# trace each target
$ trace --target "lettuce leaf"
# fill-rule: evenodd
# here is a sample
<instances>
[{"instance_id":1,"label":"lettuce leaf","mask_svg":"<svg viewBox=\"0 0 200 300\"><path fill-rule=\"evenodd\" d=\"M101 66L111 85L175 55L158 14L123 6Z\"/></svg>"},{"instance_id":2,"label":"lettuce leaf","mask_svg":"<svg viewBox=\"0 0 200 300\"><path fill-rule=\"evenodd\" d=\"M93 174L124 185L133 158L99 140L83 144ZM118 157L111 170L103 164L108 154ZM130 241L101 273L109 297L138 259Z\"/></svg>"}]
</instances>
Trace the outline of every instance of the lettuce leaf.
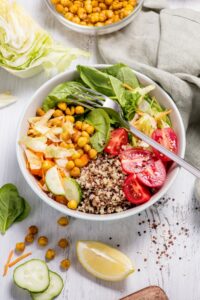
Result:
<instances>
[{"instance_id":1,"label":"lettuce leaf","mask_svg":"<svg viewBox=\"0 0 200 300\"><path fill-rule=\"evenodd\" d=\"M67 48L54 41L51 36L36 23L24 10L21 6L16 3L16 1L1 0L0 3L0 66L17 76L24 78L33 76L44 69L48 74L52 74L63 71L68 68L72 61L80 55L88 56L86 52L76 49Z\"/></svg>"}]
</instances>

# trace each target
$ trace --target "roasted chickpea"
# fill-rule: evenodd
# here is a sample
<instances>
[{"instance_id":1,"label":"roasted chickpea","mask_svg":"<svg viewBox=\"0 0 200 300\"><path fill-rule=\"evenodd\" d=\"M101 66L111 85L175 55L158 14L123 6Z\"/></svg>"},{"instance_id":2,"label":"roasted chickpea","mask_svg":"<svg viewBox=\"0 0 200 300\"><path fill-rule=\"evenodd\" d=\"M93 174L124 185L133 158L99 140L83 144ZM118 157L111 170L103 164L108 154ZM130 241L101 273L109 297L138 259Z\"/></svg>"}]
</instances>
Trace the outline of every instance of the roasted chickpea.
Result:
<instances>
[{"instance_id":1,"label":"roasted chickpea","mask_svg":"<svg viewBox=\"0 0 200 300\"><path fill-rule=\"evenodd\" d=\"M63 112L60 110L58 109L54 111L53 116L54 117L58 117L63 116Z\"/></svg>"},{"instance_id":2,"label":"roasted chickpea","mask_svg":"<svg viewBox=\"0 0 200 300\"><path fill-rule=\"evenodd\" d=\"M100 22L104 22L107 18L106 13L103 11L99 13L99 20Z\"/></svg>"},{"instance_id":3,"label":"roasted chickpea","mask_svg":"<svg viewBox=\"0 0 200 300\"><path fill-rule=\"evenodd\" d=\"M28 233L35 235L38 233L38 227L34 225L31 225L28 229Z\"/></svg>"},{"instance_id":4,"label":"roasted chickpea","mask_svg":"<svg viewBox=\"0 0 200 300\"><path fill-rule=\"evenodd\" d=\"M65 111L67 108L67 104L64 102L59 102L61 103L57 103L59 104L57 105L60 110Z\"/></svg>"},{"instance_id":5,"label":"roasted chickpea","mask_svg":"<svg viewBox=\"0 0 200 300\"><path fill-rule=\"evenodd\" d=\"M73 123L75 122L75 118L73 116L69 115L68 114L65 118L65 120L70 122Z\"/></svg>"},{"instance_id":6,"label":"roasted chickpea","mask_svg":"<svg viewBox=\"0 0 200 300\"><path fill-rule=\"evenodd\" d=\"M89 161L88 155L87 154L83 154L82 156L74 161L76 166L81 168L87 165Z\"/></svg>"},{"instance_id":7,"label":"roasted chickpea","mask_svg":"<svg viewBox=\"0 0 200 300\"><path fill-rule=\"evenodd\" d=\"M67 239L63 238L59 240L58 245L59 247L64 249L68 247L69 243Z\"/></svg>"},{"instance_id":8,"label":"roasted chickpea","mask_svg":"<svg viewBox=\"0 0 200 300\"><path fill-rule=\"evenodd\" d=\"M102 2L103 3L99 3L99 8L100 6L101 10L106 10L107 8L106 4Z\"/></svg>"},{"instance_id":9,"label":"roasted chickpea","mask_svg":"<svg viewBox=\"0 0 200 300\"><path fill-rule=\"evenodd\" d=\"M70 171L70 175L73 177L79 177L80 175L80 168L76 167L75 167Z\"/></svg>"},{"instance_id":10,"label":"roasted chickpea","mask_svg":"<svg viewBox=\"0 0 200 300\"><path fill-rule=\"evenodd\" d=\"M51 260L55 258L56 253L54 249L48 249L46 252L45 257L47 260Z\"/></svg>"},{"instance_id":11,"label":"roasted chickpea","mask_svg":"<svg viewBox=\"0 0 200 300\"><path fill-rule=\"evenodd\" d=\"M75 110L74 106L72 106L70 107L71 113L71 115L74 115L75 111Z\"/></svg>"},{"instance_id":12,"label":"roasted chickpea","mask_svg":"<svg viewBox=\"0 0 200 300\"><path fill-rule=\"evenodd\" d=\"M84 149L85 152L88 152L91 148L91 146L87 144L86 144L83 149Z\"/></svg>"},{"instance_id":13,"label":"roasted chickpea","mask_svg":"<svg viewBox=\"0 0 200 300\"><path fill-rule=\"evenodd\" d=\"M69 21L73 21L72 20L74 16L71 12L67 12L65 15L65 18L69 20ZM66 109L65 113L68 114L69 114L68 111L68 110L71 111L68 109Z\"/></svg>"},{"instance_id":14,"label":"roasted chickpea","mask_svg":"<svg viewBox=\"0 0 200 300\"><path fill-rule=\"evenodd\" d=\"M91 2L93 8L96 7L98 7L98 1L94 0Z\"/></svg>"},{"instance_id":15,"label":"roasted chickpea","mask_svg":"<svg viewBox=\"0 0 200 300\"><path fill-rule=\"evenodd\" d=\"M68 131L67 130L65 131L61 134L61 139L66 142L70 139L70 135Z\"/></svg>"},{"instance_id":16,"label":"roasted chickpea","mask_svg":"<svg viewBox=\"0 0 200 300\"><path fill-rule=\"evenodd\" d=\"M85 9L82 7L81 6L78 10L78 16L81 20L85 20L87 18L87 14ZM78 105L75 109L76 115L77 113L77 107L79 107Z\"/></svg>"},{"instance_id":17,"label":"roasted chickpea","mask_svg":"<svg viewBox=\"0 0 200 300\"><path fill-rule=\"evenodd\" d=\"M109 6L110 5L112 4L113 0L105 0L105 4Z\"/></svg>"},{"instance_id":18,"label":"roasted chickpea","mask_svg":"<svg viewBox=\"0 0 200 300\"><path fill-rule=\"evenodd\" d=\"M57 223L61 226L67 226L69 224L69 220L68 217L64 216L62 217L60 217L57 221Z\"/></svg>"},{"instance_id":19,"label":"roasted chickpea","mask_svg":"<svg viewBox=\"0 0 200 300\"><path fill-rule=\"evenodd\" d=\"M97 23L99 20L99 13L92 13L90 16L91 23Z\"/></svg>"},{"instance_id":20,"label":"roasted chickpea","mask_svg":"<svg viewBox=\"0 0 200 300\"><path fill-rule=\"evenodd\" d=\"M88 124L83 122L82 125L82 130L85 131L87 130L88 126L91 126Z\"/></svg>"},{"instance_id":21,"label":"roasted chickpea","mask_svg":"<svg viewBox=\"0 0 200 300\"><path fill-rule=\"evenodd\" d=\"M70 160L71 161L68 161L66 165L66 169L69 170L73 169L75 165L74 161Z\"/></svg>"},{"instance_id":22,"label":"roasted chickpea","mask_svg":"<svg viewBox=\"0 0 200 300\"><path fill-rule=\"evenodd\" d=\"M98 13L101 11L101 8L99 7L94 7L93 9L93 13L99 12Z\"/></svg>"},{"instance_id":23,"label":"roasted chickpea","mask_svg":"<svg viewBox=\"0 0 200 300\"><path fill-rule=\"evenodd\" d=\"M83 124L81 121L77 121L75 124L75 128L79 130L83 129L82 128L82 124Z\"/></svg>"},{"instance_id":24,"label":"roasted chickpea","mask_svg":"<svg viewBox=\"0 0 200 300\"><path fill-rule=\"evenodd\" d=\"M81 157L84 153L84 151L82 149L78 149L77 151L80 155Z\"/></svg>"},{"instance_id":25,"label":"roasted chickpea","mask_svg":"<svg viewBox=\"0 0 200 300\"><path fill-rule=\"evenodd\" d=\"M61 13L65 10L64 9L63 5L59 4L58 3L55 7L58 12Z\"/></svg>"},{"instance_id":26,"label":"roasted chickpea","mask_svg":"<svg viewBox=\"0 0 200 300\"><path fill-rule=\"evenodd\" d=\"M87 144L89 139L86 137L82 137L82 136L78 138L77 145L81 148L82 148Z\"/></svg>"},{"instance_id":27,"label":"roasted chickpea","mask_svg":"<svg viewBox=\"0 0 200 300\"><path fill-rule=\"evenodd\" d=\"M70 11L71 13L76 14L78 10L78 6L75 4L74 4L70 6Z\"/></svg>"},{"instance_id":28,"label":"roasted chickpea","mask_svg":"<svg viewBox=\"0 0 200 300\"><path fill-rule=\"evenodd\" d=\"M81 156L79 152L77 152L75 153L71 156L72 161L73 160L80 158L80 156Z\"/></svg>"},{"instance_id":29,"label":"roasted chickpea","mask_svg":"<svg viewBox=\"0 0 200 300\"><path fill-rule=\"evenodd\" d=\"M86 131L82 131L81 134L81 136L89 138L89 133Z\"/></svg>"},{"instance_id":30,"label":"roasted chickpea","mask_svg":"<svg viewBox=\"0 0 200 300\"><path fill-rule=\"evenodd\" d=\"M67 205L68 208L74 210L76 210L78 205L76 201L74 200L70 200Z\"/></svg>"},{"instance_id":31,"label":"roasted chickpea","mask_svg":"<svg viewBox=\"0 0 200 300\"><path fill-rule=\"evenodd\" d=\"M67 270L70 266L70 260L69 259L65 259L60 262L60 266L63 270Z\"/></svg>"},{"instance_id":32,"label":"roasted chickpea","mask_svg":"<svg viewBox=\"0 0 200 300\"><path fill-rule=\"evenodd\" d=\"M95 159L97 156L97 151L95 149L91 149L90 151L89 149L88 155L89 153L89 157L92 159Z\"/></svg>"},{"instance_id":33,"label":"roasted chickpea","mask_svg":"<svg viewBox=\"0 0 200 300\"><path fill-rule=\"evenodd\" d=\"M60 0L51 0L51 1L53 4L58 4L60 2ZM62 0L61 0L62 1ZM61 2L62 3L62 2Z\"/></svg>"},{"instance_id":34,"label":"roasted chickpea","mask_svg":"<svg viewBox=\"0 0 200 300\"><path fill-rule=\"evenodd\" d=\"M66 115L71 115L71 111L69 107L67 107L67 109L65 111ZM74 16L74 14L72 17L73 20ZM66 15L69 14L68 12Z\"/></svg>"},{"instance_id":35,"label":"roasted chickpea","mask_svg":"<svg viewBox=\"0 0 200 300\"><path fill-rule=\"evenodd\" d=\"M28 233L25 237L25 242L28 243L33 243L34 239L34 235L30 233Z\"/></svg>"},{"instance_id":36,"label":"roasted chickpea","mask_svg":"<svg viewBox=\"0 0 200 300\"><path fill-rule=\"evenodd\" d=\"M92 13L93 8L91 4L90 3L86 3L85 5L85 9L88 14Z\"/></svg>"},{"instance_id":37,"label":"roasted chickpea","mask_svg":"<svg viewBox=\"0 0 200 300\"><path fill-rule=\"evenodd\" d=\"M45 113L43 109L42 108L38 108L36 112L36 115L39 116L43 116Z\"/></svg>"},{"instance_id":38,"label":"roasted chickpea","mask_svg":"<svg viewBox=\"0 0 200 300\"><path fill-rule=\"evenodd\" d=\"M19 252L23 252L25 249L25 243L23 242L18 242L17 244L16 242L15 250Z\"/></svg>"},{"instance_id":39,"label":"roasted chickpea","mask_svg":"<svg viewBox=\"0 0 200 300\"><path fill-rule=\"evenodd\" d=\"M81 132L77 130L73 133L73 134L71 138L73 142L75 142L76 143L81 135Z\"/></svg>"},{"instance_id":40,"label":"roasted chickpea","mask_svg":"<svg viewBox=\"0 0 200 300\"><path fill-rule=\"evenodd\" d=\"M92 125L89 125L86 129L87 133L90 135L92 135L93 134L95 129L94 128Z\"/></svg>"},{"instance_id":41,"label":"roasted chickpea","mask_svg":"<svg viewBox=\"0 0 200 300\"><path fill-rule=\"evenodd\" d=\"M48 238L45 236L41 236L38 238L38 242L39 246L42 246L43 247L47 245L48 243Z\"/></svg>"},{"instance_id":42,"label":"roasted chickpea","mask_svg":"<svg viewBox=\"0 0 200 300\"><path fill-rule=\"evenodd\" d=\"M60 2L63 6L67 6L69 1L67 0L57 0L55 1L60 1Z\"/></svg>"},{"instance_id":43,"label":"roasted chickpea","mask_svg":"<svg viewBox=\"0 0 200 300\"><path fill-rule=\"evenodd\" d=\"M75 111L76 114L83 114L84 112L84 107L80 106L76 106Z\"/></svg>"},{"instance_id":44,"label":"roasted chickpea","mask_svg":"<svg viewBox=\"0 0 200 300\"><path fill-rule=\"evenodd\" d=\"M109 17L109 19L113 17L114 14L112 10L106 10L105 12L108 19Z\"/></svg>"}]
</instances>

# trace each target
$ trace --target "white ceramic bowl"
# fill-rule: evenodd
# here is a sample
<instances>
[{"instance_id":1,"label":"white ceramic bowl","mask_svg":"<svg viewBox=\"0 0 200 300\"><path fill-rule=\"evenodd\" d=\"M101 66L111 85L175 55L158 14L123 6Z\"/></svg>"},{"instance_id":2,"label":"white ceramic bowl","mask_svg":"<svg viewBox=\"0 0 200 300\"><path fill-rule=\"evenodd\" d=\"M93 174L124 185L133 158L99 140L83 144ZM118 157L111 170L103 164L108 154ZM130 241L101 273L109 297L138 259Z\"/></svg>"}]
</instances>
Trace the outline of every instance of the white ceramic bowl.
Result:
<instances>
[{"instance_id":1,"label":"white ceramic bowl","mask_svg":"<svg viewBox=\"0 0 200 300\"><path fill-rule=\"evenodd\" d=\"M37 90L27 105L21 117L17 133L16 148L18 162L23 175L28 184L38 196L40 198L49 205L59 211L70 216L82 219L94 221L103 221L116 220L134 215L148 208L161 198L168 190L174 181L179 171L179 168L173 164L168 173L165 183L159 191L155 194L152 197L148 202L123 212L104 215L97 215L85 213L68 209L67 207L49 198L39 187L36 180L29 172L26 167L25 159L23 150L18 142L22 136L26 135L28 127L28 118L35 116L36 110L42 103L44 99L54 87L63 82L73 80L78 74L75 70L73 71L68 71L53 78L48 81ZM146 76L138 72L135 72L141 84L145 86L151 84L156 85L156 89L150 93L156 98L162 106L172 110L171 119L174 129L177 134L179 143L179 150L178 154L182 157L184 157L185 147L185 135L184 126L179 112L173 101L166 92ZM95 65L93 66L100 69L108 65Z\"/></svg>"},{"instance_id":2,"label":"white ceramic bowl","mask_svg":"<svg viewBox=\"0 0 200 300\"><path fill-rule=\"evenodd\" d=\"M139 0L137 1L138 3L132 13L123 19L115 23L108 25L98 27L92 26L86 26L77 24L66 19L64 16L57 12L54 6L51 1L52 0L45 0L46 4L50 11L56 18L59 22L60 22L66 27L72 30L83 34L92 35L102 35L111 33L119 30L123 28L133 21L134 19L141 10L144 0Z\"/></svg>"}]
</instances>

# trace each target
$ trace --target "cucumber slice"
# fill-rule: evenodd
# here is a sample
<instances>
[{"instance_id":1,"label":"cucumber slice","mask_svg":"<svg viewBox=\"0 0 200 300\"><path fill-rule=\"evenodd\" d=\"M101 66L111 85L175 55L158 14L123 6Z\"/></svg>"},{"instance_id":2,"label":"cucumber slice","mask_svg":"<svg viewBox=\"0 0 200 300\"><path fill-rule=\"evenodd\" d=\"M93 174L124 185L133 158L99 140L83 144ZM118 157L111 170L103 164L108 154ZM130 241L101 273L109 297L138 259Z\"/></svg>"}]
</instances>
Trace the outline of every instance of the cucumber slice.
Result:
<instances>
[{"instance_id":1,"label":"cucumber slice","mask_svg":"<svg viewBox=\"0 0 200 300\"><path fill-rule=\"evenodd\" d=\"M63 187L62 183L58 170L56 166L55 166L51 168L47 171L45 178L45 180L48 190L49 188L49 191L56 195L60 195L64 196L65 195L65 191Z\"/></svg>"},{"instance_id":2,"label":"cucumber slice","mask_svg":"<svg viewBox=\"0 0 200 300\"><path fill-rule=\"evenodd\" d=\"M61 292L64 286L62 278L56 273L49 270L50 282L50 283L48 287L44 292L40 293L31 293L31 296L33 300L51 300L58 296Z\"/></svg>"},{"instance_id":3,"label":"cucumber slice","mask_svg":"<svg viewBox=\"0 0 200 300\"><path fill-rule=\"evenodd\" d=\"M50 282L49 273L49 271L47 265L44 261L37 259L32 259L19 266L15 268L13 275L13 278L16 285L31 292L42 292L48 288Z\"/></svg>"},{"instance_id":4,"label":"cucumber slice","mask_svg":"<svg viewBox=\"0 0 200 300\"><path fill-rule=\"evenodd\" d=\"M65 195L68 200L74 200L78 203L80 203L82 197L82 193L81 188L77 181L74 179L69 177L64 179L63 180L63 186L65 191Z\"/></svg>"}]
</instances>

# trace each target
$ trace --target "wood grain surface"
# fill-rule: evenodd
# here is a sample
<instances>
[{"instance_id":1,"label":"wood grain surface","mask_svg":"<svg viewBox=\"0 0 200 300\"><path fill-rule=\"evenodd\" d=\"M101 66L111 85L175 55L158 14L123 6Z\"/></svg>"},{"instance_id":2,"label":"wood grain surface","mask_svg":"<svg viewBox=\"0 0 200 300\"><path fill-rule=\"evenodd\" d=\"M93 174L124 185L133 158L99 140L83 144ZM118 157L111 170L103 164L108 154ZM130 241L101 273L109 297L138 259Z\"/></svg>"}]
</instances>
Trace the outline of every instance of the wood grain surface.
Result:
<instances>
[{"instance_id":1,"label":"wood grain surface","mask_svg":"<svg viewBox=\"0 0 200 300\"><path fill-rule=\"evenodd\" d=\"M195 202L193 194L194 177L182 170L166 196L158 203L139 215L118 222L98 223L71 219L68 228L60 228L55 221L60 217L60 213L52 209L42 202L31 190L22 176L17 163L15 150L16 140L16 130L20 115L32 95L46 80L43 74L27 80L18 79L0 69L0 92L8 90L18 96L19 101L15 104L0 111L0 186L11 181L18 186L21 194L31 203L32 209L30 217L21 223L17 224L9 229L5 236L0 236L0 277L3 271L3 264L8 256L8 252L14 247L15 243L23 240L27 227L33 224L38 226L41 234L48 236L50 241L50 247L54 247L57 240L62 237L67 237L70 241L70 248L65 252L59 252L57 258L49 264L51 269L59 272L65 281L65 285L62 293L57 299L62 300L117 300L149 285L157 285L164 289L170 300L200 300L200 287L199 283L200 271L200 204ZM77 261L75 251L75 242L80 239L95 239L117 246L133 260L136 272L123 282L117 283L108 283L94 278L85 272ZM102 62L98 54L95 37L89 37L68 31L53 18L42 0L18 0L42 26L52 33L54 37L70 46L77 47L90 51L92 54L90 60L80 59L80 63L98 63ZM15 287L12 282L12 270L10 270L8 276L0 279L0 300L24 300L29 299L27 293ZM188 7L200 10L200 0L170 0L171 7ZM68 272L60 272L59 267L59 261L64 257L68 257L72 260L72 265ZM44 252L34 245L28 247L33 253L33 257L44 258Z\"/></svg>"}]
</instances>

